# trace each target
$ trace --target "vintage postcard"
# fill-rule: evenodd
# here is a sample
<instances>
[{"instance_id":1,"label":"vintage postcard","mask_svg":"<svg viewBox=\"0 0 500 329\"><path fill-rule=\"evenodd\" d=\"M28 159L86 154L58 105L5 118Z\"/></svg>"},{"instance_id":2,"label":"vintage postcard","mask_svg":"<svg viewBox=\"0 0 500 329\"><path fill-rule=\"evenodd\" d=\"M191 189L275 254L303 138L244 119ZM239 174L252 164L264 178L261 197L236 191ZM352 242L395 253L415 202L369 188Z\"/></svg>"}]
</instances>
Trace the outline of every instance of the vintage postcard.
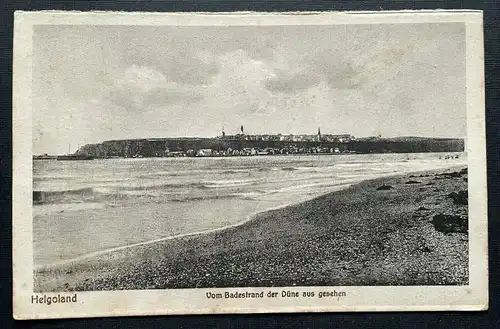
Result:
<instances>
[{"instance_id":1,"label":"vintage postcard","mask_svg":"<svg viewBox=\"0 0 500 329\"><path fill-rule=\"evenodd\" d=\"M446 11L273 13L188 13L16 12L14 33L13 184L13 264L14 318L19 319L175 314L350 311L487 310L487 220L482 11Z\"/></svg>"}]
</instances>

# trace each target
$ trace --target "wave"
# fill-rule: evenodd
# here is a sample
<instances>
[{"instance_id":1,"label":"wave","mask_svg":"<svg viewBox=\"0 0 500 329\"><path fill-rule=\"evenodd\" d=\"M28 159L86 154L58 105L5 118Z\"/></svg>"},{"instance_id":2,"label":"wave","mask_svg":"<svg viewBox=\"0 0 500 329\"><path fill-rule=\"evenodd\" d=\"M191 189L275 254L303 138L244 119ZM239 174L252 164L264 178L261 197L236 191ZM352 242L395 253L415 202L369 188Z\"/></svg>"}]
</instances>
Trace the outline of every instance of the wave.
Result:
<instances>
[{"instance_id":1,"label":"wave","mask_svg":"<svg viewBox=\"0 0 500 329\"><path fill-rule=\"evenodd\" d=\"M174 202L186 202L199 201L214 200L235 199L248 199L246 200L252 199L251 194L247 193L248 194L242 193L235 193L237 194L218 195L214 195L192 196L185 196L177 198L172 198L167 201Z\"/></svg>"},{"instance_id":2,"label":"wave","mask_svg":"<svg viewBox=\"0 0 500 329\"><path fill-rule=\"evenodd\" d=\"M223 171L222 174L248 174L248 170L225 170L227 171Z\"/></svg>"},{"instance_id":3,"label":"wave","mask_svg":"<svg viewBox=\"0 0 500 329\"><path fill-rule=\"evenodd\" d=\"M201 184L204 186L208 188L218 188L235 187L246 186L255 184L264 181L264 179L258 178L259 179L254 179L232 180L225 180L207 181Z\"/></svg>"},{"instance_id":4,"label":"wave","mask_svg":"<svg viewBox=\"0 0 500 329\"><path fill-rule=\"evenodd\" d=\"M71 202L83 202L132 197L160 197L167 192L172 191L208 190L211 189L223 190L229 188L235 188L253 185L262 181L262 179L249 179L247 180L228 180L210 181L177 183L147 184L139 185L111 185L95 187L88 187L64 190L50 190L52 191L36 190L33 191L33 204L49 204ZM195 197L190 200L205 199L205 197ZM213 195L208 198L218 198L222 196ZM174 198L173 201L187 201L182 198L178 200Z\"/></svg>"},{"instance_id":5,"label":"wave","mask_svg":"<svg viewBox=\"0 0 500 329\"><path fill-rule=\"evenodd\" d=\"M205 183L201 182L187 182L185 183L166 183L154 184L130 185L120 185L113 187L119 191L137 191L158 190L172 189L189 188L206 188L210 187Z\"/></svg>"},{"instance_id":6,"label":"wave","mask_svg":"<svg viewBox=\"0 0 500 329\"><path fill-rule=\"evenodd\" d=\"M33 204L37 205L48 204L69 203L80 202L99 201L107 198L105 197L114 196L112 198L127 197L127 194L131 196L136 195L142 195L143 193L131 191L120 191L120 189L105 187L87 187L87 188L53 191L39 191L37 190L33 191Z\"/></svg>"},{"instance_id":7,"label":"wave","mask_svg":"<svg viewBox=\"0 0 500 329\"><path fill-rule=\"evenodd\" d=\"M83 211L95 209L101 209L107 206L101 203L93 203L91 202L87 203L83 203L68 203L46 204L40 204L33 208L33 215L34 217L43 215L47 215L75 211Z\"/></svg>"},{"instance_id":8,"label":"wave","mask_svg":"<svg viewBox=\"0 0 500 329\"><path fill-rule=\"evenodd\" d=\"M84 197L93 195L96 191L92 188L83 188L79 189L70 190L54 191L33 191L33 203L37 204L48 203L56 203L69 197L76 196Z\"/></svg>"},{"instance_id":9,"label":"wave","mask_svg":"<svg viewBox=\"0 0 500 329\"><path fill-rule=\"evenodd\" d=\"M213 175L224 174L246 174L252 168L246 168L240 169L236 168L226 169L221 171L221 168L215 168L211 169L204 169L186 170L164 171L157 171L146 173L141 173L133 176L136 178L147 178L170 177L185 177Z\"/></svg>"}]
</instances>

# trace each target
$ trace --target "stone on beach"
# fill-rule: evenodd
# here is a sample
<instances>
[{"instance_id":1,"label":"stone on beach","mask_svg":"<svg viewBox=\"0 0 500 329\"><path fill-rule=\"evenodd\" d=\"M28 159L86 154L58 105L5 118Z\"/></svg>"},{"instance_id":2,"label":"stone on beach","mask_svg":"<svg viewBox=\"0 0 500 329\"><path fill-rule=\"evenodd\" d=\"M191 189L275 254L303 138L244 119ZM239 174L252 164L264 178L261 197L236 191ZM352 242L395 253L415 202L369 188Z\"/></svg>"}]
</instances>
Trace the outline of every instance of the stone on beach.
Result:
<instances>
[{"instance_id":1,"label":"stone on beach","mask_svg":"<svg viewBox=\"0 0 500 329\"><path fill-rule=\"evenodd\" d=\"M468 205L468 190L464 190L466 191L453 192L449 194L448 193L448 197L452 199L455 204L460 205Z\"/></svg>"},{"instance_id":2,"label":"stone on beach","mask_svg":"<svg viewBox=\"0 0 500 329\"><path fill-rule=\"evenodd\" d=\"M434 226L436 230L446 234L453 233L468 233L468 218L463 216L455 215L444 214L440 213L440 214L434 216L431 222Z\"/></svg>"}]
</instances>

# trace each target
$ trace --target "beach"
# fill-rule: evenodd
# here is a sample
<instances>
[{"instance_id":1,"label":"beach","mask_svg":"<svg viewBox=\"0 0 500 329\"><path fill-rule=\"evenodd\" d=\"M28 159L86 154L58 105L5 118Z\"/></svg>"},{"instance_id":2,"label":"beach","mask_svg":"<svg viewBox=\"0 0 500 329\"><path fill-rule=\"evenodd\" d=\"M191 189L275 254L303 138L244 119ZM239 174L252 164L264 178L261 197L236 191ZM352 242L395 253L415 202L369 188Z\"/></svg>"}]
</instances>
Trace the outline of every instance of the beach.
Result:
<instances>
[{"instance_id":1,"label":"beach","mask_svg":"<svg viewBox=\"0 0 500 329\"><path fill-rule=\"evenodd\" d=\"M220 287L323 286L419 285L468 285L468 244L467 171L463 166L369 180L351 186L346 189L326 194L307 201L259 213L246 222L208 233L196 234L132 246L57 265L46 266L36 269L34 275L34 291L75 291Z\"/></svg>"}]
</instances>

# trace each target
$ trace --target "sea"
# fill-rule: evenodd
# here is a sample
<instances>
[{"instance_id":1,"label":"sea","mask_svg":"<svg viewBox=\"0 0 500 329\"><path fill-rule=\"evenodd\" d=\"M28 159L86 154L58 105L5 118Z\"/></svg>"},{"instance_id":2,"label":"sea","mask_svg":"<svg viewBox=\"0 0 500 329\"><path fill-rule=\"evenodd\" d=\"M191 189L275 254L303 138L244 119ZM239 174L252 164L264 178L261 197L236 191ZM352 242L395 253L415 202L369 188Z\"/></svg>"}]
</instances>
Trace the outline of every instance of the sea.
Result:
<instances>
[{"instance_id":1,"label":"sea","mask_svg":"<svg viewBox=\"0 0 500 329\"><path fill-rule=\"evenodd\" d=\"M305 201L324 194L342 189L364 180L399 174L467 165L467 155L463 153L421 153L417 154L363 154L264 156L238 157L109 159L82 161L33 160L33 240L34 266L39 267L57 264L106 253L136 245L235 226L251 219L254 214L271 209Z\"/></svg>"}]
</instances>

